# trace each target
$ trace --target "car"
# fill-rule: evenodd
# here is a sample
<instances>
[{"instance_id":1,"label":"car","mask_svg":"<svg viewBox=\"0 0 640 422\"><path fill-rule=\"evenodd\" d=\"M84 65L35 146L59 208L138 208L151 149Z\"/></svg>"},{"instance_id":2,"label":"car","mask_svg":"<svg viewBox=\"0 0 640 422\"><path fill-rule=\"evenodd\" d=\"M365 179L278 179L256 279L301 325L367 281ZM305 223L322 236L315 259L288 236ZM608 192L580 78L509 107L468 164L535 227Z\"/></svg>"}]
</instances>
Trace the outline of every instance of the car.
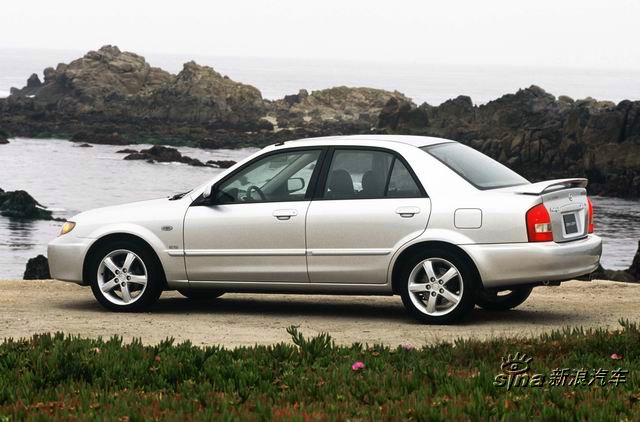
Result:
<instances>
[{"instance_id":1,"label":"car","mask_svg":"<svg viewBox=\"0 0 640 422\"><path fill-rule=\"evenodd\" d=\"M190 299L213 299L227 292L367 295L399 295L409 314L424 323L441 324L456 322L468 315L475 305L492 310L510 310L525 301L534 287L586 276L598 268L602 247L600 238L594 234L593 207L586 191L587 179L573 178L532 183L500 163L464 144L440 138L399 135L357 135L303 139L270 145L192 190L170 197L96 209L78 214L64 224L61 235L49 244L48 255L52 277L90 286L98 302L112 311L140 311L155 303L164 290L176 290Z\"/></svg>"}]
</instances>

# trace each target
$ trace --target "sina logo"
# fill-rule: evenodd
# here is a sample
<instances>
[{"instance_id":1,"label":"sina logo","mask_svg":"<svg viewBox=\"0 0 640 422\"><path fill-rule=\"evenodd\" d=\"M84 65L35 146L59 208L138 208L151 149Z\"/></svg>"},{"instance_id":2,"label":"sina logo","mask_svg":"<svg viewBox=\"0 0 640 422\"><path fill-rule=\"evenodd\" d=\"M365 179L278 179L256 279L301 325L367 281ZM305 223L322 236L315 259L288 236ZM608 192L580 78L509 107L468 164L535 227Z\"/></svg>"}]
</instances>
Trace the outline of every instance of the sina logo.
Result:
<instances>
[{"instance_id":1,"label":"sina logo","mask_svg":"<svg viewBox=\"0 0 640 422\"><path fill-rule=\"evenodd\" d=\"M502 358L502 362L500 366L502 372L494 377L494 386L499 387L504 387L508 390L514 387L543 387L545 379L544 374L530 374L530 364L533 359L525 354L521 354L516 352L515 355L509 355Z\"/></svg>"}]
</instances>

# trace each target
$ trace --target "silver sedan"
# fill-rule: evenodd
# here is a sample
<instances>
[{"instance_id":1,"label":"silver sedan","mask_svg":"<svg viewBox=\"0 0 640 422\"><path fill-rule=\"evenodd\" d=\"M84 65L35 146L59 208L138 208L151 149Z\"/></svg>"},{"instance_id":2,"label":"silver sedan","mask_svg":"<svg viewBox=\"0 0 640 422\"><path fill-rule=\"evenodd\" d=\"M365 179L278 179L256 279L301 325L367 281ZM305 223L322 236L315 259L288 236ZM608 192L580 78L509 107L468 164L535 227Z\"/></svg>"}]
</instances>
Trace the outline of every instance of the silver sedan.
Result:
<instances>
[{"instance_id":1,"label":"silver sedan","mask_svg":"<svg viewBox=\"0 0 640 422\"><path fill-rule=\"evenodd\" d=\"M61 235L50 243L48 252L52 277L91 286L97 301L112 311L139 311L154 303L164 290L175 290L192 299L216 298L226 292L332 293L367 295L400 295L408 313L424 323L450 323L465 317L476 304L486 309L505 310L523 303L535 286L563 281L592 273L598 266L601 253L601 239L593 234L593 209L585 189L588 180L576 178L532 183L494 160L460 143L438 138L384 135L360 135L297 140L269 146L191 191L165 198L81 212L65 224Z\"/></svg>"}]
</instances>

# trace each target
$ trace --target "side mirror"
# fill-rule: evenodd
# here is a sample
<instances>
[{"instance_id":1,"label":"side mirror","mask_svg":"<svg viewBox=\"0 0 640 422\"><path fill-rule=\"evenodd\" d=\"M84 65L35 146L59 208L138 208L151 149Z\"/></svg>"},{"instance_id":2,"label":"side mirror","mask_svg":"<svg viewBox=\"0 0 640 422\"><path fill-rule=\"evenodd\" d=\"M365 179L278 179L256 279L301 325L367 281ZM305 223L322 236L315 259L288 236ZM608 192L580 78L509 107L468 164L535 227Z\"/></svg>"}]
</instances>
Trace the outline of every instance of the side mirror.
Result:
<instances>
[{"instance_id":1,"label":"side mirror","mask_svg":"<svg viewBox=\"0 0 640 422\"><path fill-rule=\"evenodd\" d=\"M202 194L203 198L206 199L210 198L211 197L212 189L212 185L208 185L204 190Z\"/></svg>"},{"instance_id":2,"label":"side mirror","mask_svg":"<svg viewBox=\"0 0 640 422\"><path fill-rule=\"evenodd\" d=\"M213 197L215 197L216 189L215 185L208 185L204 190L202 194L203 198L208 200L212 198Z\"/></svg>"},{"instance_id":3,"label":"side mirror","mask_svg":"<svg viewBox=\"0 0 640 422\"><path fill-rule=\"evenodd\" d=\"M287 180L287 189L288 193L292 193L301 190L305 187L305 180L302 178L296 177L298 178L291 178Z\"/></svg>"}]
</instances>

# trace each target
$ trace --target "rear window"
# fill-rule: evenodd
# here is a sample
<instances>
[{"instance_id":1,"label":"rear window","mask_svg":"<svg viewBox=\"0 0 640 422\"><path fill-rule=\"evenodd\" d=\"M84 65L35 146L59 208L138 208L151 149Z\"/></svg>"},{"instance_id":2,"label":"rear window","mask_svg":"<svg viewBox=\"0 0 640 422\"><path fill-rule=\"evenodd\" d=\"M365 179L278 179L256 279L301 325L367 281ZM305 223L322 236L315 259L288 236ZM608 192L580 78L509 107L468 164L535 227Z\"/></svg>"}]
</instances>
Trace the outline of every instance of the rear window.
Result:
<instances>
[{"instance_id":1,"label":"rear window","mask_svg":"<svg viewBox=\"0 0 640 422\"><path fill-rule=\"evenodd\" d=\"M477 188L480 189L492 189L527 184L530 182L505 166L472 148L456 142L453 142L424 147L420 148L436 158Z\"/></svg>"}]
</instances>

